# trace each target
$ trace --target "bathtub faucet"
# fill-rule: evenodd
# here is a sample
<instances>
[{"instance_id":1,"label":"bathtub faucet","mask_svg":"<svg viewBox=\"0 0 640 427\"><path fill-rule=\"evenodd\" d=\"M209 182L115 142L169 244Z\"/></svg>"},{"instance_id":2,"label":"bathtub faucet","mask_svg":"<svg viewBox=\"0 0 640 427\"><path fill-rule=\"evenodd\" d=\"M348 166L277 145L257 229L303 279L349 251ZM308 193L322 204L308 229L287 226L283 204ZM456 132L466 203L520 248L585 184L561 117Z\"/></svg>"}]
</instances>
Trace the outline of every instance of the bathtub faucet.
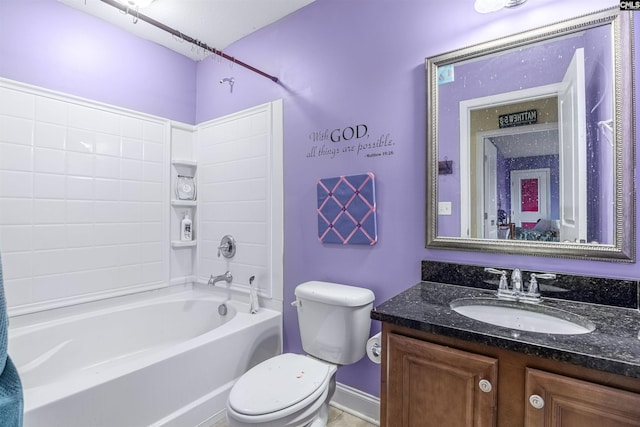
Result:
<instances>
[{"instance_id":1,"label":"bathtub faucet","mask_svg":"<svg viewBox=\"0 0 640 427\"><path fill-rule=\"evenodd\" d=\"M230 284L232 282L233 278L233 277L230 271L228 271L223 274L218 276L215 276L211 275L208 281L208 284L214 286L217 282L224 281L225 281Z\"/></svg>"}]
</instances>

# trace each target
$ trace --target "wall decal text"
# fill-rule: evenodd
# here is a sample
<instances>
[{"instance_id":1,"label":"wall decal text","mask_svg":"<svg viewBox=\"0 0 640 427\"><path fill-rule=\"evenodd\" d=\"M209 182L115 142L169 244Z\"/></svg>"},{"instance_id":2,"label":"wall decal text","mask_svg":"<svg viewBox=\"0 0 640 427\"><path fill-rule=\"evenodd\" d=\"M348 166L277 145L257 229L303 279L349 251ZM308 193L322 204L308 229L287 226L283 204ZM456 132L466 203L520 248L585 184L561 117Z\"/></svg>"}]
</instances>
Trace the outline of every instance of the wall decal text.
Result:
<instances>
[{"instance_id":1,"label":"wall decal text","mask_svg":"<svg viewBox=\"0 0 640 427\"><path fill-rule=\"evenodd\" d=\"M366 123L340 128L335 128L331 130L328 128L310 132L308 138L312 144L306 155L307 158L324 158L333 159L347 155L371 158L386 156L390 156L394 154L393 147L396 143L392 138L390 133L383 133L373 138Z\"/></svg>"}]
</instances>

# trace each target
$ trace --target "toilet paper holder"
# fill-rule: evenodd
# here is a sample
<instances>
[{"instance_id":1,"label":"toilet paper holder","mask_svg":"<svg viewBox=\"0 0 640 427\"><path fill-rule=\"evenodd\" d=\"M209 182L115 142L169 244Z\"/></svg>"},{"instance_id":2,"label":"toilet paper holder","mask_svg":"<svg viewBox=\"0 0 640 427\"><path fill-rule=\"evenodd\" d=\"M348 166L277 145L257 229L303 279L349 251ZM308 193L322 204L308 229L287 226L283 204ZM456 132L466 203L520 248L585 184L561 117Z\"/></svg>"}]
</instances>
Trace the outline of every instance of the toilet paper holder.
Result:
<instances>
[{"instance_id":1,"label":"toilet paper holder","mask_svg":"<svg viewBox=\"0 0 640 427\"><path fill-rule=\"evenodd\" d=\"M375 357L379 357L381 356L382 346L377 341L370 346L371 354Z\"/></svg>"},{"instance_id":2,"label":"toilet paper holder","mask_svg":"<svg viewBox=\"0 0 640 427\"><path fill-rule=\"evenodd\" d=\"M366 345L366 352L368 357L373 363L380 364L382 357L382 350L381 333L378 333L369 338Z\"/></svg>"}]
</instances>

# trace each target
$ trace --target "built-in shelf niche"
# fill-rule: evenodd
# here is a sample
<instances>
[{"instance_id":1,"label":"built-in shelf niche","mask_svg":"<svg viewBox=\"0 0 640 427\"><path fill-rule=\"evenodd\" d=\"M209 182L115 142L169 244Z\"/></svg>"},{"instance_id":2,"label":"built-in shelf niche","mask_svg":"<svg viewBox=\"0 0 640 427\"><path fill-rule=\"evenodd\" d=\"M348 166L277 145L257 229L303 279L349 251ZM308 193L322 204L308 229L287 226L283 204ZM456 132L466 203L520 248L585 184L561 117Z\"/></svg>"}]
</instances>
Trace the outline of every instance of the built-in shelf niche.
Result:
<instances>
[{"instance_id":1,"label":"built-in shelf niche","mask_svg":"<svg viewBox=\"0 0 640 427\"><path fill-rule=\"evenodd\" d=\"M196 168L198 163L194 160L184 159L175 159L171 161L174 166L182 166Z\"/></svg>"},{"instance_id":2,"label":"built-in shelf niche","mask_svg":"<svg viewBox=\"0 0 640 427\"><path fill-rule=\"evenodd\" d=\"M198 168L196 138L196 128L191 126L173 123L171 131L170 179L170 195L169 199L171 212L171 218L170 222L171 228L170 248L171 258L171 280L176 283L187 283L195 280L196 262L196 256L198 245L197 237L199 233L197 215L198 207L197 196L192 200L182 200L177 198L176 183L178 176L188 176L193 177L197 193L198 185ZM189 213L192 223L193 240L187 241L180 240L180 222L185 212Z\"/></svg>"},{"instance_id":3,"label":"built-in shelf niche","mask_svg":"<svg viewBox=\"0 0 640 427\"><path fill-rule=\"evenodd\" d=\"M173 240L172 242L171 240L171 246L174 248L181 248L194 247L198 244L196 240L186 241L177 240Z\"/></svg>"},{"instance_id":4,"label":"built-in shelf niche","mask_svg":"<svg viewBox=\"0 0 640 427\"><path fill-rule=\"evenodd\" d=\"M197 206L197 202L194 200L175 200L175 199L171 201L172 206L179 207L192 207Z\"/></svg>"}]
</instances>

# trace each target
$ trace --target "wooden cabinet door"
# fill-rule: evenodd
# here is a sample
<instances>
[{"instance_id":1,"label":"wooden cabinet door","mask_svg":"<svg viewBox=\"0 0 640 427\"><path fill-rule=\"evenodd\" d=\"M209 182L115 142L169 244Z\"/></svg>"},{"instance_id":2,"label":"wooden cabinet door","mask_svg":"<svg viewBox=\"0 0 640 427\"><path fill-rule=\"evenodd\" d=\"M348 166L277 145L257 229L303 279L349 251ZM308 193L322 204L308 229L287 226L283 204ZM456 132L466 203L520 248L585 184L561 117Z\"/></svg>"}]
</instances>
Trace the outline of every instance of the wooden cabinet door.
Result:
<instances>
[{"instance_id":1,"label":"wooden cabinet door","mask_svg":"<svg viewBox=\"0 0 640 427\"><path fill-rule=\"evenodd\" d=\"M389 427L441 427L445 426L468 427L484 427L495 426L496 420L497 372L497 359L487 357L438 345L395 334L388 334L385 344L387 357L386 388L383 392L383 399L386 399L386 408L382 425Z\"/></svg>"},{"instance_id":2,"label":"wooden cabinet door","mask_svg":"<svg viewBox=\"0 0 640 427\"><path fill-rule=\"evenodd\" d=\"M525 427L640 427L640 394L625 391L543 371L526 368L526 398L533 396L539 396L542 400L537 401L539 407L542 403L543 408L537 408L529 401L525 402Z\"/></svg>"}]
</instances>

